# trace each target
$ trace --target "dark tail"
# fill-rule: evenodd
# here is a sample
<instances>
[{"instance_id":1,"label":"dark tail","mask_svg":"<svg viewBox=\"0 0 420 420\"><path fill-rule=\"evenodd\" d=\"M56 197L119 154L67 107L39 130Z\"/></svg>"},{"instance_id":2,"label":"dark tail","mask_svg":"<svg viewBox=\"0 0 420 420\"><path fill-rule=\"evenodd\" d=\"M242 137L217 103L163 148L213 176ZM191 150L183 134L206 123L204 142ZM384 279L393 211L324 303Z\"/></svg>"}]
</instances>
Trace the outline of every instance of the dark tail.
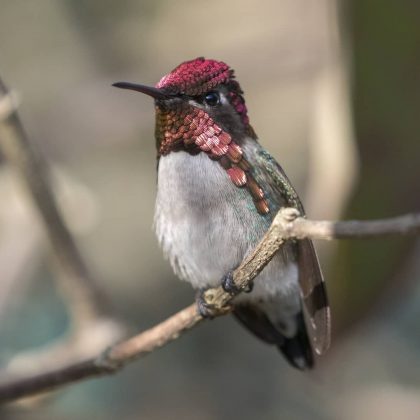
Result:
<instances>
[{"instance_id":1,"label":"dark tail","mask_svg":"<svg viewBox=\"0 0 420 420\"><path fill-rule=\"evenodd\" d=\"M308 336L304 319L301 312L296 316L297 328L296 334L290 338L285 337L273 324L264 312L254 306L241 304L235 307L233 314L244 326L262 340L277 346L292 366L301 370L311 369L314 365L314 358L312 348Z\"/></svg>"}]
</instances>

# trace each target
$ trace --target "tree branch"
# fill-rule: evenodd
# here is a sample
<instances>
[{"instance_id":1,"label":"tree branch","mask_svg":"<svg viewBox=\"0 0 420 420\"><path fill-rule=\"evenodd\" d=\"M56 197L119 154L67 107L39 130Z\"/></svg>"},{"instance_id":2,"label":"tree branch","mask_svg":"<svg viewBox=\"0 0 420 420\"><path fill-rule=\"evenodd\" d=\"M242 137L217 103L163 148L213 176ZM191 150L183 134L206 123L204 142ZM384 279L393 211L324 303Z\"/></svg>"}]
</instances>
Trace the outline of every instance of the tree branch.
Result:
<instances>
[{"instance_id":1,"label":"tree branch","mask_svg":"<svg viewBox=\"0 0 420 420\"><path fill-rule=\"evenodd\" d=\"M70 308L73 321L83 323L86 319L91 321L108 313L108 307L103 293L98 287L77 247L73 238L62 217L50 184L48 166L42 156L34 150L26 135L17 113L17 102L16 95L9 92L0 78L0 151L6 159L14 168L37 208L42 220L51 245L53 255L59 263L61 274L65 278L61 285L65 288L67 298L71 300Z\"/></svg>"},{"instance_id":2,"label":"tree branch","mask_svg":"<svg viewBox=\"0 0 420 420\"><path fill-rule=\"evenodd\" d=\"M414 213L391 218L361 221L343 221L339 222L323 221L312 221L302 218L298 218L291 223L282 225L284 230L278 233L285 239L295 238L298 239L307 238L323 240L344 239L370 238L394 235L420 234L420 214Z\"/></svg>"},{"instance_id":3,"label":"tree branch","mask_svg":"<svg viewBox=\"0 0 420 420\"><path fill-rule=\"evenodd\" d=\"M85 260L80 252L72 235L66 224L56 200L54 191L50 184L49 168L43 157L34 149L27 136L17 113L18 100L16 94L9 92L0 78L0 153L13 168L27 192L42 221L48 238L59 288L70 316L70 326L58 341L43 348L21 352L12 358L7 367L7 372L15 377L23 373L36 376L50 369L52 361L57 365L63 365L92 357L121 338L126 334L126 328L111 312L106 298L97 281L93 277Z\"/></svg>"},{"instance_id":4,"label":"tree branch","mask_svg":"<svg viewBox=\"0 0 420 420\"><path fill-rule=\"evenodd\" d=\"M203 320L197 311L196 305L192 304L159 324L139 334L113 346L96 357L81 362L73 363L70 359L67 364L59 366L53 366L46 372L40 375L28 376L6 382L0 385L0 402L6 402L37 393L44 392L63 385L91 377L113 373L132 360L144 356L178 338ZM420 234L420 214L415 214L380 220L332 222L324 221L311 221L300 217L296 209L290 208L283 208L278 213L269 229L255 249L241 264L233 273L233 279L236 286L243 291L262 270L268 263L286 240L308 238L317 239L368 238L394 234ZM221 286L207 291L205 295L207 302L213 305L217 315L223 315L229 312L229 303L235 297L225 292Z\"/></svg>"}]
</instances>

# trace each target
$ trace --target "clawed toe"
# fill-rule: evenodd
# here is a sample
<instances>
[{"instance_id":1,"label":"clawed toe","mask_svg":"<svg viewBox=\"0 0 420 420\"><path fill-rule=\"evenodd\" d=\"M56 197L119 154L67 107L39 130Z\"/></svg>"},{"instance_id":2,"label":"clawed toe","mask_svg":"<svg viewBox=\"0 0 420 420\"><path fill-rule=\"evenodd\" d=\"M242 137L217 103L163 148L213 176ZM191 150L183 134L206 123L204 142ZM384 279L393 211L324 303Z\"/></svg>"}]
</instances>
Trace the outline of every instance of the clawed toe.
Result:
<instances>
[{"instance_id":1,"label":"clawed toe","mask_svg":"<svg viewBox=\"0 0 420 420\"><path fill-rule=\"evenodd\" d=\"M200 315L204 318L207 319L213 319L218 313L213 305L209 304L206 300L204 295L206 290L207 289L203 289L198 292L196 299L197 310Z\"/></svg>"},{"instance_id":2,"label":"clawed toe","mask_svg":"<svg viewBox=\"0 0 420 420\"><path fill-rule=\"evenodd\" d=\"M252 281L250 281L248 285L244 290L245 293L251 293L253 290L254 286L254 282Z\"/></svg>"},{"instance_id":3,"label":"clawed toe","mask_svg":"<svg viewBox=\"0 0 420 420\"><path fill-rule=\"evenodd\" d=\"M229 293L230 295L234 296L238 295L241 291L248 293L252 292L254 285L253 281L250 282L248 286L244 289L243 290L236 285L233 278L233 271L232 271L228 273L227 273L222 280L222 286L225 292Z\"/></svg>"},{"instance_id":4,"label":"clawed toe","mask_svg":"<svg viewBox=\"0 0 420 420\"><path fill-rule=\"evenodd\" d=\"M231 310L231 308L228 304L225 308L220 308L216 305L212 304L212 300L210 292L208 296L206 296L206 291L209 289L200 289L196 297L197 312L205 319L212 319L217 316L224 312L222 310ZM242 292L248 293L252 292L253 288L253 282L251 281L246 288L242 289L235 284L233 276L233 271L229 271L222 279L221 285L224 291L229 294L232 298Z\"/></svg>"},{"instance_id":5,"label":"clawed toe","mask_svg":"<svg viewBox=\"0 0 420 420\"><path fill-rule=\"evenodd\" d=\"M233 296L238 295L241 291L241 289L237 287L235 283L234 282L233 275L233 271L231 271L226 274L222 280L222 286L223 290Z\"/></svg>"}]
</instances>

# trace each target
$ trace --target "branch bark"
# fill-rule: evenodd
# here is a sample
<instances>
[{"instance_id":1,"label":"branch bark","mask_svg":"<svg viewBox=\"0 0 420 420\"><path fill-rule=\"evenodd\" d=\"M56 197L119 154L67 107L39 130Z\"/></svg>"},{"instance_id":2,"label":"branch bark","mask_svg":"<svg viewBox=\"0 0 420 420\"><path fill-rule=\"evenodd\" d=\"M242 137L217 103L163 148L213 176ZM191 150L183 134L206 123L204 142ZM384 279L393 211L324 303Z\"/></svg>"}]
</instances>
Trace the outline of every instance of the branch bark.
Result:
<instances>
[{"instance_id":1,"label":"branch bark","mask_svg":"<svg viewBox=\"0 0 420 420\"><path fill-rule=\"evenodd\" d=\"M203 318L197 312L196 305L192 304L159 324L139 334L111 347L94 358L88 359L82 362L73 363L70 359L67 364L59 366L53 366L43 374L24 377L6 382L0 385L0 402L11 401L40 392L44 392L60 386L91 377L109 374L117 371L132 360L143 356L175 340L201 322ZM243 291L249 284L263 269L281 247L286 240L307 238L316 239L370 238L388 235L403 234L420 234L420 214L414 214L379 220L331 222L327 221L311 221L300 217L296 209L290 208L283 208L277 214L270 228L255 249L232 274L236 286ZM223 315L229 312L229 304L234 296L225 292L221 286L207 291L205 295L206 299L215 309L217 315Z\"/></svg>"},{"instance_id":2,"label":"branch bark","mask_svg":"<svg viewBox=\"0 0 420 420\"><path fill-rule=\"evenodd\" d=\"M291 223L282 225L283 230L278 233L285 239L295 238L297 239L308 238L321 240L370 238L395 235L420 234L420 213L413 213L391 218L360 221L343 221L339 222L325 221L312 221L302 218L297 218Z\"/></svg>"}]
</instances>

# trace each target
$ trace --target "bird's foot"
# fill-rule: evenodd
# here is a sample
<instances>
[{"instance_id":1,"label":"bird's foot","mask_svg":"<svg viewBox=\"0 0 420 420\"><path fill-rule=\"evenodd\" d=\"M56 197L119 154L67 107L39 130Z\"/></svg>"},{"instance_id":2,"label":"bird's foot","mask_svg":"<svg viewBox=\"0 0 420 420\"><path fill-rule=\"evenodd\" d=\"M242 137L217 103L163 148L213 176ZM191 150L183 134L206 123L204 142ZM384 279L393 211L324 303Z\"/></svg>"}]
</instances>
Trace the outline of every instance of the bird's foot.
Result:
<instances>
[{"instance_id":1,"label":"bird's foot","mask_svg":"<svg viewBox=\"0 0 420 420\"><path fill-rule=\"evenodd\" d=\"M237 296L240 292L245 291L243 292L248 293L252 292L254 284L252 280L246 288L242 290L242 289L235 284L233 277L233 271L231 271L226 274L222 280L222 286L223 290L233 296Z\"/></svg>"},{"instance_id":2,"label":"bird's foot","mask_svg":"<svg viewBox=\"0 0 420 420\"><path fill-rule=\"evenodd\" d=\"M235 283L233 277L233 271L230 271L223 277L222 282L222 286L223 290L233 296L238 294L242 291L241 290Z\"/></svg>"},{"instance_id":3,"label":"bird's foot","mask_svg":"<svg viewBox=\"0 0 420 420\"><path fill-rule=\"evenodd\" d=\"M209 289L200 289L197 294L196 299L196 303L198 312L203 318L208 319L212 319L220 313L220 311L206 299L206 291Z\"/></svg>"}]
</instances>

